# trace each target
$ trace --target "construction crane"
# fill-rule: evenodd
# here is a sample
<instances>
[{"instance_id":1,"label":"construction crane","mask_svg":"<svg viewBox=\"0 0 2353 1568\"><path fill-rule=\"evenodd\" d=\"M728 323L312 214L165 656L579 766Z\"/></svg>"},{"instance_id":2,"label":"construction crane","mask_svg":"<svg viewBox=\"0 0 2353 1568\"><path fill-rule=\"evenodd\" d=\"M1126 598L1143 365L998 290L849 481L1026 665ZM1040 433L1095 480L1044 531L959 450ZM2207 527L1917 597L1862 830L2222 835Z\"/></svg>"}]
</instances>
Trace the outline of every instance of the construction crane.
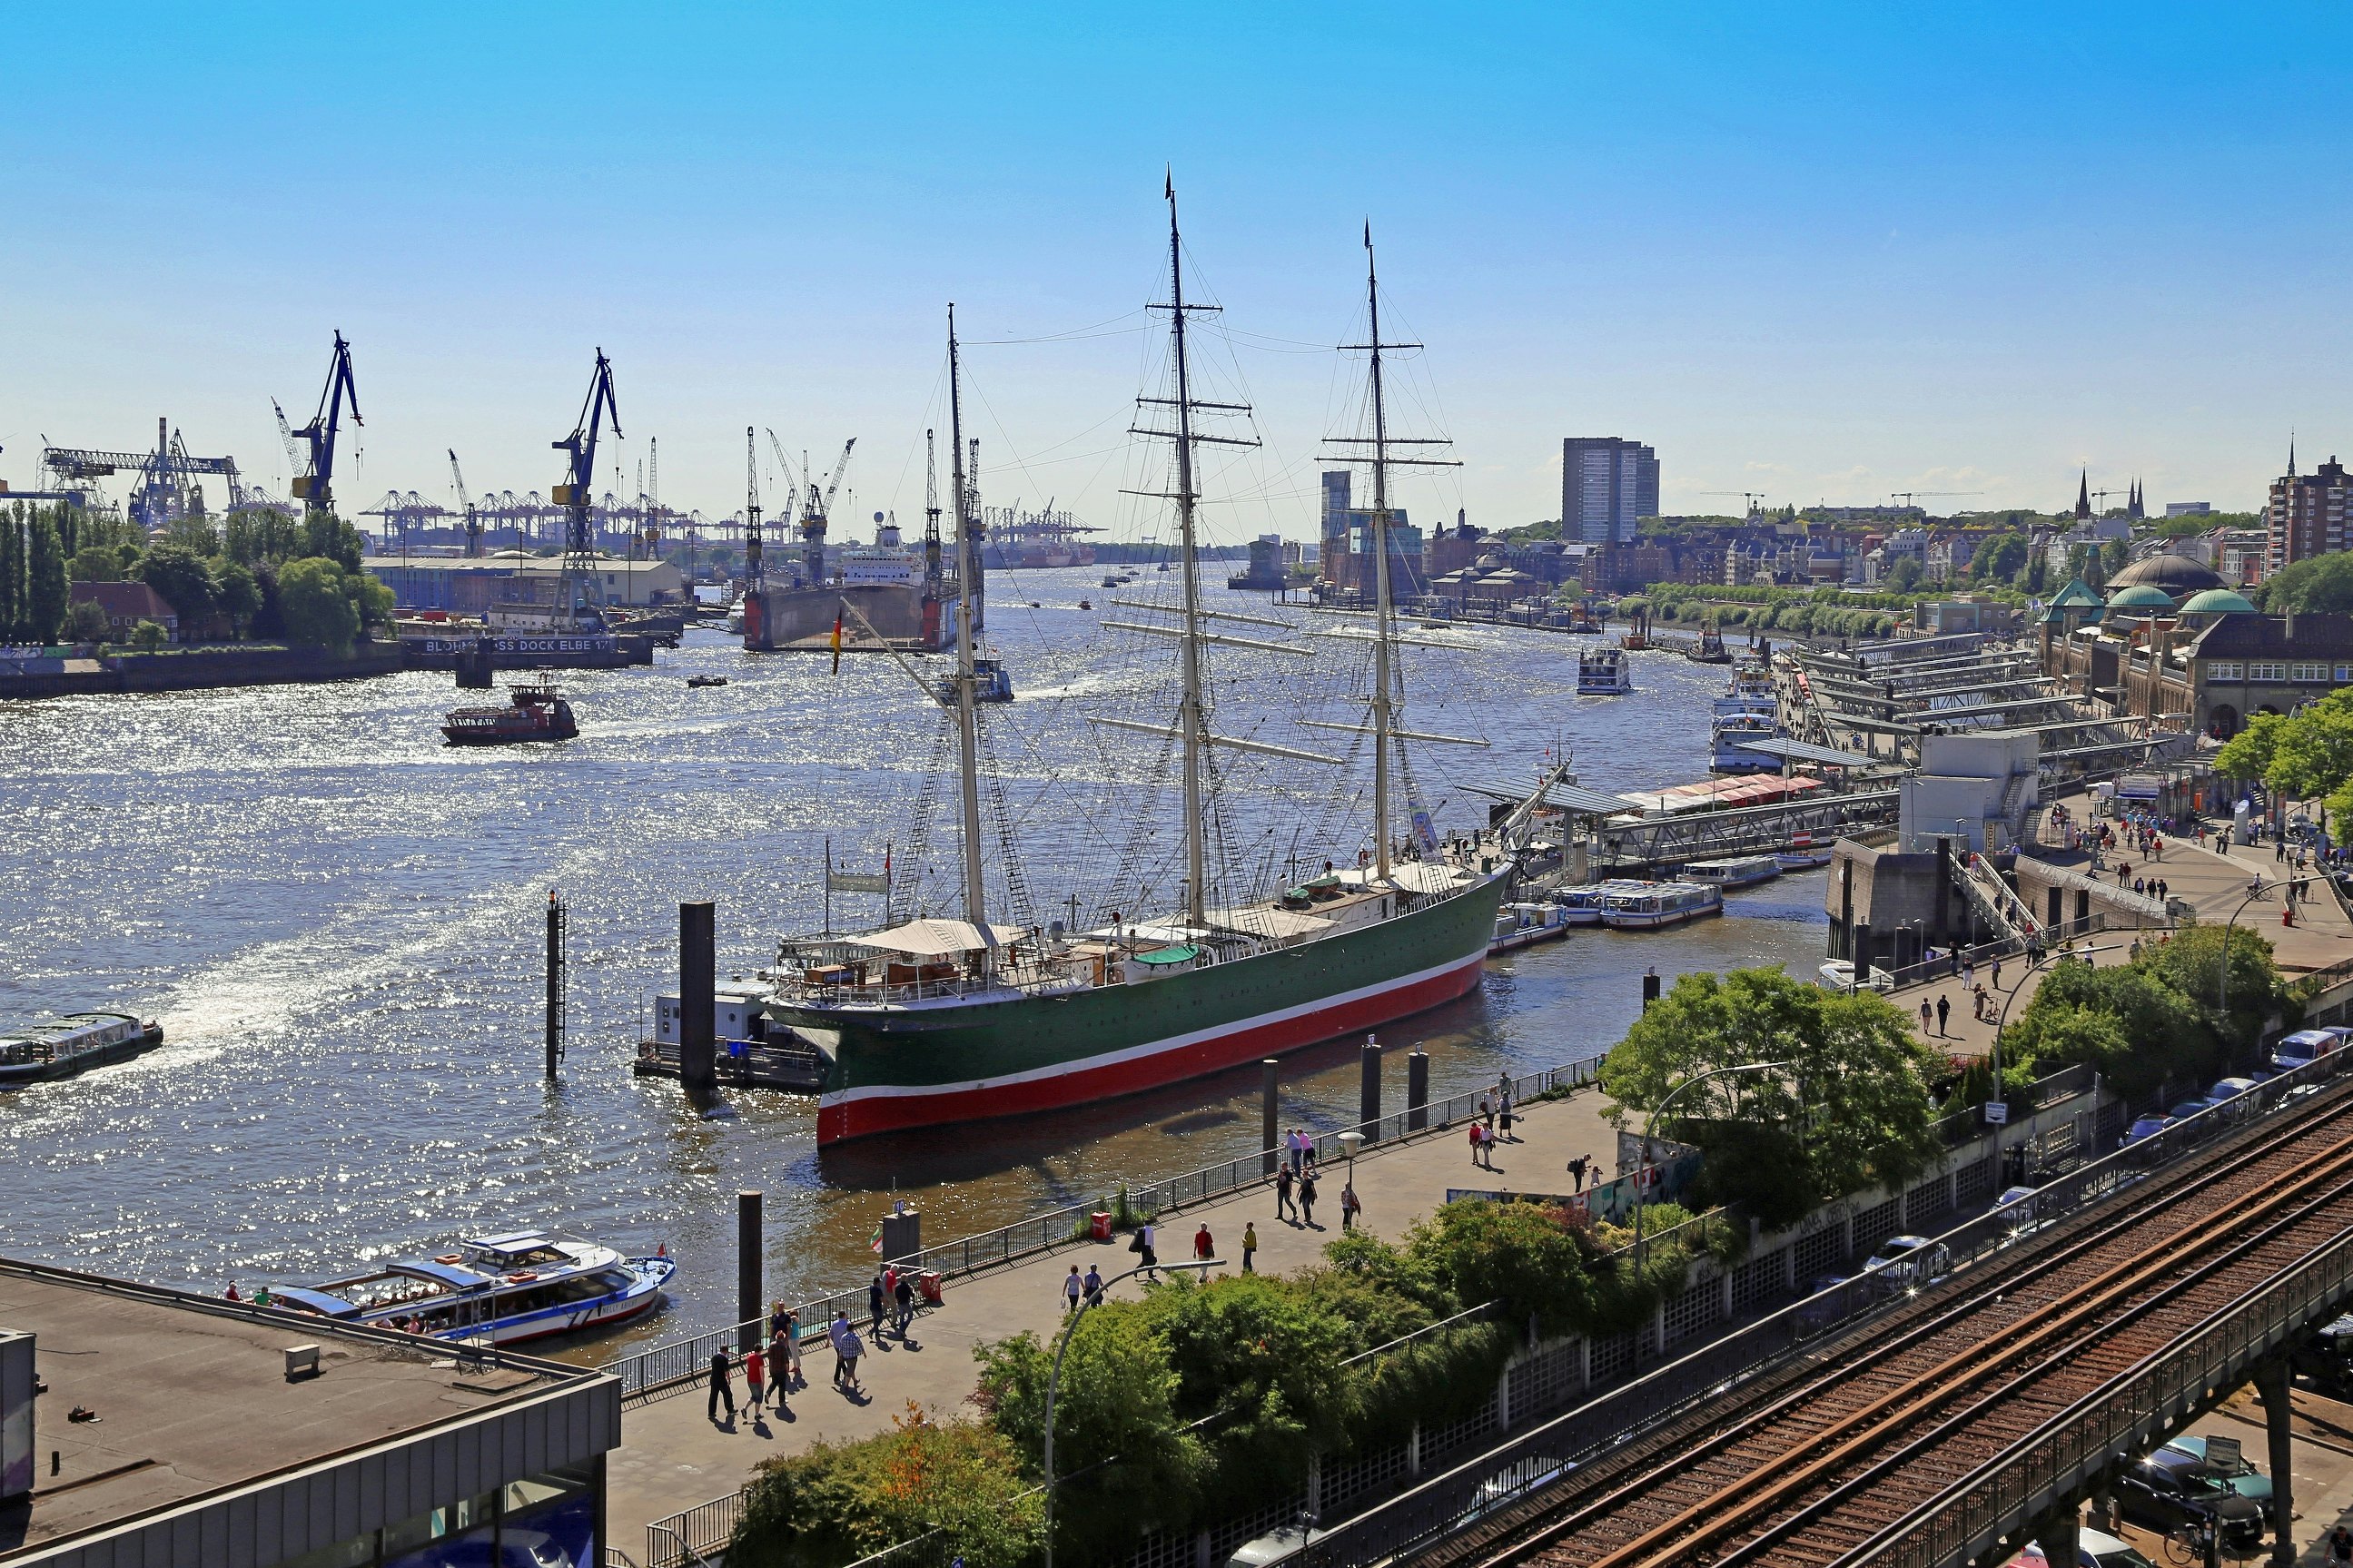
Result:
<instances>
[{"instance_id":1,"label":"construction crane","mask_svg":"<svg viewBox=\"0 0 2353 1568\"><path fill-rule=\"evenodd\" d=\"M744 539L744 578L746 596L762 584L763 577L763 550L762 510L759 496L755 429L747 426L746 497Z\"/></svg>"},{"instance_id":2,"label":"construction crane","mask_svg":"<svg viewBox=\"0 0 2353 1568\"><path fill-rule=\"evenodd\" d=\"M143 527L157 528L201 510L201 495L194 481L200 475L217 475L227 479L233 510L245 495L233 458L193 458L177 432L169 429L167 417L159 416L156 446L152 452L135 453L57 447L43 444L42 468L55 477L49 488L60 491L79 489L79 482L129 469L141 477L130 504L130 517Z\"/></svg>"},{"instance_id":3,"label":"construction crane","mask_svg":"<svg viewBox=\"0 0 2353 1568\"><path fill-rule=\"evenodd\" d=\"M794 466L782 447L780 441L772 427L765 430L773 452L779 466L782 481L782 491L787 498L786 514L788 521L793 500L799 493Z\"/></svg>"},{"instance_id":4,"label":"construction crane","mask_svg":"<svg viewBox=\"0 0 2353 1568\"><path fill-rule=\"evenodd\" d=\"M566 451L570 458L568 479L554 487L551 500L566 511L563 581L563 613L576 616L579 581L584 579L592 596L597 595L592 514L596 449L604 417L609 411L613 436L619 437L620 429L609 361L598 347L591 383L574 432L552 443L553 448Z\"/></svg>"},{"instance_id":5,"label":"construction crane","mask_svg":"<svg viewBox=\"0 0 2353 1568\"><path fill-rule=\"evenodd\" d=\"M1982 495L1981 491L1903 491L1890 493L1890 500L1900 501L1907 507L1914 505L1915 497L1951 497Z\"/></svg>"},{"instance_id":6,"label":"construction crane","mask_svg":"<svg viewBox=\"0 0 2353 1568\"><path fill-rule=\"evenodd\" d=\"M1766 492L1719 490L1707 490L1695 493L1713 496L1740 495L1744 500L1748 512L1752 514L1758 511Z\"/></svg>"},{"instance_id":7,"label":"construction crane","mask_svg":"<svg viewBox=\"0 0 2353 1568\"><path fill-rule=\"evenodd\" d=\"M348 394L351 421L356 426L364 423L358 406L348 342L336 331L329 371L317 412L309 425L290 432L288 438L307 443L308 458L292 480L291 494L309 508L329 512L332 510L332 476L342 411Z\"/></svg>"},{"instance_id":8,"label":"construction crane","mask_svg":"<svg viewBox=\"0 0 2353 1568\"><path fill-rule=\"evenodd\" d=\"M478 512L462 476L457 455L452 448L448 453L456 490L465 520L466 556L470 559L480 556L480 527Z\"/></svg>"},{"instance_id":9,"label":"construction crane","mask_svg":"<svg viewBox=\"0 0 2353 1568\"><path fill-rule=\"evenodd\" d=\"M809 483L804 510L799 522L809 584L821 585L827 579L824 551L828 517L838 493L857 438L853 437L846 443L821 497L812 478Z\"/></svg>"}]
</instances>

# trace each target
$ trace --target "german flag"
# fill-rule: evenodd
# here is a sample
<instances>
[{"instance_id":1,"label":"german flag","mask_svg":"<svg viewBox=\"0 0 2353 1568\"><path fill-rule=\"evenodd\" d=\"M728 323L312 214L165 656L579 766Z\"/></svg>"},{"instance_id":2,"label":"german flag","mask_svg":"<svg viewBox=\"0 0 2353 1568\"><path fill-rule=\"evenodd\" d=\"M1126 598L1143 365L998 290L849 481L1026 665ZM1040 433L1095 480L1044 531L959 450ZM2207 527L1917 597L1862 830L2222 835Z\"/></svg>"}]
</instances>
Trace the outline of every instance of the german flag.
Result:
<instances>
[{"instance_id":1,"label":"german flag","mask_svg":"<svg viewBox=\"0 0 2353 1568\"><path fill-rule=\"evenodd\" d=\"M830 636L830 647L832 657L832 675L839 676L844 630L842 615L839 610Z\"/></svg>"}]
</instances>

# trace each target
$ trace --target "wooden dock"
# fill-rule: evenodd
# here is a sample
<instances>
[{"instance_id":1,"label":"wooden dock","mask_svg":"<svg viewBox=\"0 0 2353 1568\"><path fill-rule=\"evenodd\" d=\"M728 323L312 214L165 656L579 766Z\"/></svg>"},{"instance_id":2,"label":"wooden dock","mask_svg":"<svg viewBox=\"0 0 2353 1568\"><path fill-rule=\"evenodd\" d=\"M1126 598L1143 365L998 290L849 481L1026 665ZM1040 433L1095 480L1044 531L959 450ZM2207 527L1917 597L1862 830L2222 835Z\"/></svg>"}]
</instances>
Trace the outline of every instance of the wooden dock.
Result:
<instances>
[{"instance_id":1,"label":"wooden dock","mask_svg":"<svg viewBox=\"0 0 2353 1568\"><path fill-rule=\"evenodd\" d=\"M823 1084L828 1064L825 1054L812 1047L774 1045L754 1041L720 1041L713 1058L716 1081L730 1087L769 1089L798 1093L815 1093ZM681 1075L679 1047L676 1044L642 1038L632 1068L637 1076L678 1079Z\"/></svg>"}]
</instances>

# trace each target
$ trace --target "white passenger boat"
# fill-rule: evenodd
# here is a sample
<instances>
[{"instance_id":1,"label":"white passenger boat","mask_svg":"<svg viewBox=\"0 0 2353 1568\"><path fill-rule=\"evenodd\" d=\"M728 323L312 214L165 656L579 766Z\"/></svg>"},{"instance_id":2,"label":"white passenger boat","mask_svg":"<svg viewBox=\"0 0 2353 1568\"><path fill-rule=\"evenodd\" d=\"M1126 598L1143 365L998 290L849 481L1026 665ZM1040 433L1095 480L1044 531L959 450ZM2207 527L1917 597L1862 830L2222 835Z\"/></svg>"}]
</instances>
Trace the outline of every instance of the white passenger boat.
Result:
<instances>
[{"instance_id":1,"label":"white passenger boat","mask_svg":"<svg viewBox=\"0 0 2353 1568\"><path fill-rule=\"evenodd\" d=\"M164 1041L160 1024L126 1014L93 1012L71 1015L31 1029L0 1033L0 1089L69 1077L99 1066L128 1058L156 1047Z\"/></svg>"},{"instance_id":2,"label":"white passenger boat","mask_svg":"<svg viewBox=\"0 0 2353 1568\"><path fill-rule=\"evenodd\" d=\"M1845 992L1856 988L1856 970L1852 961L1831 960L1820 965L1818 971L1818 984L1826 989ZM1873 966L1865 971L1862 987L1884 994L1891 992L1894 985L1894 976L1886 970Z\"/></svg>"},{"instance_id":3,"label":"white passenger boat","mask_svg":"<svg viewBox=\"0 0 2353 1568\"><path fill-rule=\"evenodd\" d=\"M1637 887L1610 893L1603 899L1602 923L1613 929L1658 929L1723 912L1722 890L1717 887L1693 882L1642 883Z\"/></svg>"},{"instance_id":4,"label":"white passenger boat","mask_svg":"<svg viewBox=\"0 0 2353 1568\"><path fill-rule=\"evenodd\" d=\"M1612 696L1630 693L1635 689L1630 678L1630 668L1624 651L1614 647L1596 647L1579 653L1577 695Z\"/></svg>"},{"instance_id":5,"label":"white passenger boat","mask_svg":"<svg viewBox=\"0 0 2353 1568\"><path fill-rule=\"evenodd\" d=\"M1489 947L1490 956L1543 942L1565 938L1570 928L1566 910L1555 902L1513 902L1504 904L1498 912Z\"/></svg>"},{"instance_id":6,"label":"white passenger boat","mask_svg":"<svg viewBox=\"0 0 2353 1568\"><path fill-rule=\"evenodd\" d=\"M1643 888L1649 884L1635 880L1616 878L1591 886L1561 890L1554 893L1554 901L1563 909L1566 924L1572 926L1589 926L1601 924L1603 900L1613 892Z\"/></svg>"},{"instance_id":7,"label":"white passenger boat","mask_svg":"<svg viewBox=\"0 0 2353 1568\"><path fill-rule=\"evenodd\" d=\"M1711 722L1711 770L1718 773L1746 773L1778 770L1781 760L1767 752L1748 749L1743 742L1770 741L1780 737L1778 721L1768 711L1743 711L1717 714Z\"/></svg>"},{"instance_id":8,"label":"white passenger boat","mask_svg":"<svg viewBox=\"0 0 2353 1568\"><path fill-rule=\"evenodd\" d=\"M309 1287L273 1288L270 1304L345 1321L397 1329L431 1337L505 1344L618 1325L658 1309L676 1266L668 1256L626 1258L611 1247L554 1237L535 1230L464 1240L456 1251Z\"/></svg>"},{"instance_id":9,"label":"white passenger boat","mask_svg":"<svg viewBox=\"0 0 2353 1568\"><path fill-rule=\"evenodd\" d=\"M1780 864L1775 856L1767 854L1719 858L1688 863L1682 868L1684 880L1726 889L1744 887L1777 879L1781 873Z\"/></svg>"}]
</instances>

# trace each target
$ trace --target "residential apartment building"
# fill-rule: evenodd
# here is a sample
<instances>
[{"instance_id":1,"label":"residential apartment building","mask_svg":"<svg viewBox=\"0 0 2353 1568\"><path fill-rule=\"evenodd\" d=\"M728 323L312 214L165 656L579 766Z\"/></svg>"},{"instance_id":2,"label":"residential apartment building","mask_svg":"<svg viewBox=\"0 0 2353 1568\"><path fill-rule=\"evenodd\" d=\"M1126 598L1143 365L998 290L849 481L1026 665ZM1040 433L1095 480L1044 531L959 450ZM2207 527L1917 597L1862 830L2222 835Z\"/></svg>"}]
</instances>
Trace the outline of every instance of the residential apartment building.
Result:
<instances>
[{"instance_id":1,"label":"residential apartment building","mask_svg":"<svg viewBox=\"0 0 2353 1568\"><path fill-rule=\"evenodd\" d=\"M2310 476L2297 476L2293 470L2272 483L2266 514L2268 539L2266 570L2273 574L2297 561L2347 549L2353 542L2353 479L2333 455Z\"/></svg>"},{"instance_id":2,"label":"residential apartment building","mask_svg":"<svg viewBox=\"0 0 2353 1568\"><path fill-rule=\"evenodd\" d=\"M1647 445L1612 437L1565 438L1562 489L1562 537L1588 543L1628 542L1634 539L1638 519L1660 515L1660 465L1654 450Z\"/></svg>"}]
</instances>

